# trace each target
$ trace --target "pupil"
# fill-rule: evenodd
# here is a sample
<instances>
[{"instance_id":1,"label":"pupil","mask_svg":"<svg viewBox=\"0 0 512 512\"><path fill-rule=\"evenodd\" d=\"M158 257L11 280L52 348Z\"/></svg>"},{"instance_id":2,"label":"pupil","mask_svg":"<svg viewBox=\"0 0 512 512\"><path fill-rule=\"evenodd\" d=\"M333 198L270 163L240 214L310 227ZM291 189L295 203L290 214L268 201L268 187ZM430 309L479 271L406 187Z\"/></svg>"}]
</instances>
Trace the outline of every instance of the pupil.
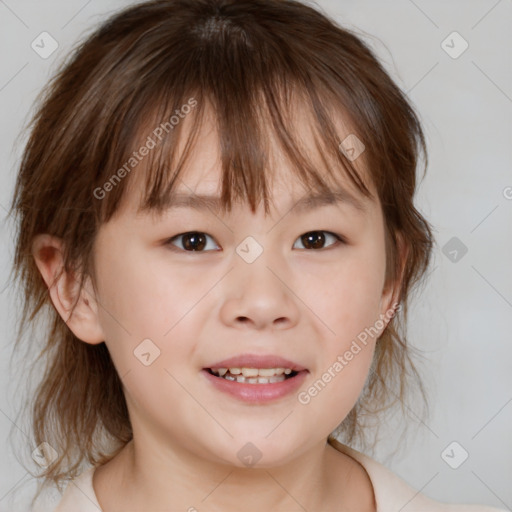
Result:
<instances>
[{"instance_id":1,"label":"pupil","mask_svg":"<svg viewBox=\"0 0 512 512\"><path fill-rule=\"evenodd\" d=\"M196 251L204 249L206 242L206 237L199 233L193 232L195 233L190 233L184 236L185 241L183 246L188 250Z\"/></svg>"},{"instance_id":2,"label":"pupil","mask_svg":"<svg viewBox=\"0 0 512 512\"><path fill-rule=\"evenodd\" d=\"M311 232L302 236L302 241L305 247L306 246L310 243L311 243L312 247L317 248L322 248L323 245L325 241L325 237L323 233L324 232Z\"/></svg>"}]
</instances>

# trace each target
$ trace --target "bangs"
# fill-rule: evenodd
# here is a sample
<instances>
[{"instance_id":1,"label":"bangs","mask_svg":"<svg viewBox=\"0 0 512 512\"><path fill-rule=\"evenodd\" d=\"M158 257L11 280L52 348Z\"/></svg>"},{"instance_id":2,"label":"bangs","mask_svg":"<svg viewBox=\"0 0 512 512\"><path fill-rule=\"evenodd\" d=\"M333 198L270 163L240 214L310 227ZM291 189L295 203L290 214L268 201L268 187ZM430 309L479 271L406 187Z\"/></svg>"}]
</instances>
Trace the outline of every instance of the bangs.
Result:
<instances>
[{"instance_id":1,"label":"bangs","mask_svg":"<svg viewBox=\"0 0 512 512\"><path fill-rule=\"evenodd\" d=\"M247 202L254 213L261 200L267 215L270 207L272 183L284 160L306 190L323 193L346 188L347 179L366 197L372 196L361 174L361 166L370 168L371 139L365 135L364 126L354 126L354 115L348 102L349 94L334 83L322 82L314 74L303 72L303 68L276 56L272 58L254 53L247 47L226 49L221 53L215 45L208 45L195 52L189 50L182 55L183 62L166 61L166 65L154 66L151 72L151 82L141 83L141 88L131 95L131 105L124 109L126 119L117 126L131 127L125 134L112 134L120 151L112 151L111 156L117 155L118 161L112 161L97 183L108 181L113 169L124 169L125 178L118 180L102 203L101 222L106 222L115 213L129 183L135 179L142 189L142 198L137 211L161 214L172 202L173 193L191 154L201 149L200 130L207 116L212 116L218 138L221 169L221 201L223 211L230 211L234 202ZM358 169L340 148L340 144L350 133L365 141L366 151L357 159Z\"/></svg>"}]
</instances>

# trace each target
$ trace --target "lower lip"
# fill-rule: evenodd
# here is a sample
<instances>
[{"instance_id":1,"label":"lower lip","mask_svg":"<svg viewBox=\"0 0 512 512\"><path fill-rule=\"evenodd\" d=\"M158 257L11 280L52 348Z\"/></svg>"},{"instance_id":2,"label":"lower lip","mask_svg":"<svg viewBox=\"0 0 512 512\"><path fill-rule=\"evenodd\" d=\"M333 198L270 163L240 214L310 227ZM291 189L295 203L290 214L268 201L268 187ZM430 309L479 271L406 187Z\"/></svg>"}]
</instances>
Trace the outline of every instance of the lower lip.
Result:
<instances>
[{"instance_id":1,"label":"lower lip","mask_svg":"<svg viewBox=\"0 0 512 512\"><path fill-rule=\"evenodd\" d=\"M280 382L263 384L250 384L227 380L223 378L214 376L203 368L202 372L208 380L215 388L236 398L249 403L264 403L274 401L293 393L301 386L308 372L305 370L299 372L293 377Z\"/></svg>"}]
</instances>

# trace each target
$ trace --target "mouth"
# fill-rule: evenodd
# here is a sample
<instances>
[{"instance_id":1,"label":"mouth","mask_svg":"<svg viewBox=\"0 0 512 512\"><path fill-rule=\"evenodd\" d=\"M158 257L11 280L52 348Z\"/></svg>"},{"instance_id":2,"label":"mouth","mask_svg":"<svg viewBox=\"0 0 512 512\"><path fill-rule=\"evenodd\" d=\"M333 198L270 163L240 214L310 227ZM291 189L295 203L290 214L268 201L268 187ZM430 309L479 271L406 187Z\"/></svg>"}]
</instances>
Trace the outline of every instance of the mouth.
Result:
<instances>
[{"instance_id":1,"label":"mouth","mask_svg":"<svg viewBox=\"0 0 512 512\"><path fill-rule=\"evenodd\" d=\"M203 374L214 389L243 401L253 403L264 403L282 398L292 394L303 382L309 371L304 367L291 361L275 356L244 355L224 360L202 369Z\"/></svg>"},{"instance_id":2,"label":"mouth","mask_svg":"<svg viewBox=\"0 0 512 512\"><path fill-rule=\"evenodd\" d=\"M281 367L275 368L262 368L233 367L229 368L219 368L215 369L207 368L205 370L212 375L229 381L247 384L271 384L285 381L296 376L299 372L295 371L290 368L285 368Z\"/></svg>"}]
</instances>

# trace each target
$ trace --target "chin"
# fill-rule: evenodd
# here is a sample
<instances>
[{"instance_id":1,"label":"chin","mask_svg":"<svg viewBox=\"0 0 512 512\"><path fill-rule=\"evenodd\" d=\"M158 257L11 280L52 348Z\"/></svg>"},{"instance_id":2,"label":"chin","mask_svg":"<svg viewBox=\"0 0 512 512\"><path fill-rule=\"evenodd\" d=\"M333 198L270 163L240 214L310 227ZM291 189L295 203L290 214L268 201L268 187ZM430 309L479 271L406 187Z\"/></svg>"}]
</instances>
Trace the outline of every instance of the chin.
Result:
<instances>
[{"instance_id":1,"label":"chin","mask_svg":"<svg viewBox=\"0 0 512 512\"><path fill-rule=\"evenodd\" d=\"M296 443L289 439L288 440L279 438L271 439L264 436L247 436L237 436L233 439L229 440L228 445L224 451L218 454L223 463L240 468L269 468L281 466L290 462L297 457L300 449L304 447L304 443Z\"/></svg>"}]
</instances>

